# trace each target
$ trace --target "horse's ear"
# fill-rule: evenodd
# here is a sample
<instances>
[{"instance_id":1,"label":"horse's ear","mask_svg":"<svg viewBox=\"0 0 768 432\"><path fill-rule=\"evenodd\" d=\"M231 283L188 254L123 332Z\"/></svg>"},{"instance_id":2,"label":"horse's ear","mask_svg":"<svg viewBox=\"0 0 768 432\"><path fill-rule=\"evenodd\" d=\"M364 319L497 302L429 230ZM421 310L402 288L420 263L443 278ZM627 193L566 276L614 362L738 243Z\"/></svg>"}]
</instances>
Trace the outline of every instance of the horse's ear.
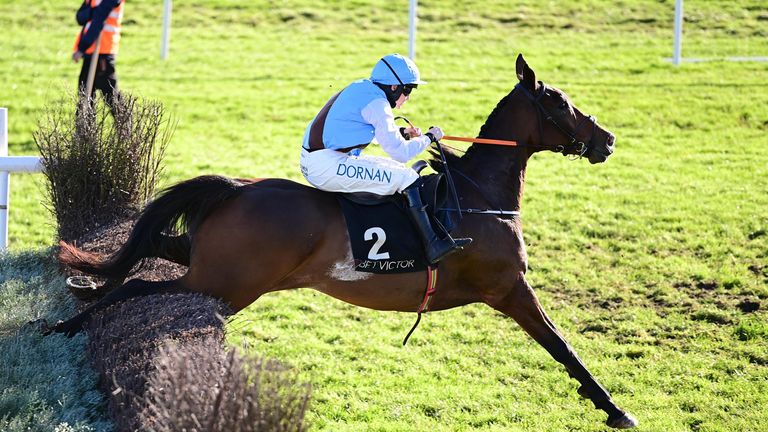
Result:
<instances>
[{"instance_id":1,"label":"horse's ear","mask_svg":"<svg viewBox=\"0 0 768 432\"><path fill-rule=\"evenodd\" d=\"M538 83L536 79L535 72L530 68L525 60L521 54L519 54L516 60L516 72L518 80L531 92L535 92L538 86Z\"/></svg>"}]
</instances>

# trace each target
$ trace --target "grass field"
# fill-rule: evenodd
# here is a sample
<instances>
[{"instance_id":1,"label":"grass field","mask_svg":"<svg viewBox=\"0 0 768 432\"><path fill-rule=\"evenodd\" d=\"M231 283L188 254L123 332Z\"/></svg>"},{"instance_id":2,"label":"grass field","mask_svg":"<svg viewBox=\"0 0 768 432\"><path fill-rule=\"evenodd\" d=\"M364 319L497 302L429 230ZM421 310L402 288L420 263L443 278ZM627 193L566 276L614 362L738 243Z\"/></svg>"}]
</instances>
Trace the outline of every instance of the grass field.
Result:
<instances>
[{"instance_id":1,"label":"grass field","mask_svg":"<svg viewBox=\"0 0 768 432\"><path fill-rule=\"evenodd\" d=\"M722 61L731 56L768 56L768 5L763 1L687 0L683 56L712 60L671 66L673 1L522 1L508 2L420 1L417 61L428 84L418 89L402 113L421 126L437 124L453 135L475 136L487 115L515 84L514 57L522 52L541 80L567 91L577 105L617 135L617 153L603 166L545 153L534 156L528 170L523 216L531 266L529 276L543 303L582 358L621 405L640 419L642 431L767 431L768 407L768 63ZM407 51L408 1L268 1L200 0L175 3L170 60L159 60L162 1L128 0L118 71L123 90L164 102L180 122L167 155L165 184L204 173L257 177L276 176L299 180L298 148L304 128L329 96L352 80L364 76L382 54ZM479 305L427 316L407 348L399 346L415 316L357 309L306 290L269 295L232 320L230 342L295 365L313 384L312 431L603 430L603 415L576 395L576 382L513 322ZM9 107L11 155L34 154L33 131L46 103L75 85L79 67L68 61L74 36L76 3L0 1L0 106ZM13 251L45 248L53 243L52 219L41 204L40 176L13 176L10 235Z\"/></svg>"}]
</instances>

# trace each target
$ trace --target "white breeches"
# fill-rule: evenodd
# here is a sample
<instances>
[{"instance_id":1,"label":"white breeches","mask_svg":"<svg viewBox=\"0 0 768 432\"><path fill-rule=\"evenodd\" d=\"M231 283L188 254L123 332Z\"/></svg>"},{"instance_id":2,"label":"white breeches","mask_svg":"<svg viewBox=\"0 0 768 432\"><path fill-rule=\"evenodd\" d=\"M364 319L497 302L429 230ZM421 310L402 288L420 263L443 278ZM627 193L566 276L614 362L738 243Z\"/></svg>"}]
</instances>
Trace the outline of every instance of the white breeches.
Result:
<instances>
[{"instance_id":1,"label":"white breeches","mask_svg":"<svg viewBox=\"0 0 768 432\"><path fill-rule=\"evenodd\" d=\"M419 175L411 168L392 159L386 157L362 155L355 156L329 149L318 150L311 153L302 148L300 160L301 172L310 184L322 190L334 192L367 192L382 195L391 195L404 189L418 179Z\"/></svg>"}]
</instances>

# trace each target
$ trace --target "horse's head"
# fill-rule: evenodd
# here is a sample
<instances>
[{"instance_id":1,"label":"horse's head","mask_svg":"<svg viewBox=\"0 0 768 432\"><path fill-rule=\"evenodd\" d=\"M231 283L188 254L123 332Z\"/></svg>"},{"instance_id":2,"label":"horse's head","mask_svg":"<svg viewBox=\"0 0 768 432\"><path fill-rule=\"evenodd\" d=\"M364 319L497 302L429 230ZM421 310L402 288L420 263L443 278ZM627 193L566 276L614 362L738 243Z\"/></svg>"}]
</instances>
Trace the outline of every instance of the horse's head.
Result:
<instances>
[{"instance_id":1,"label":"horse's head","mask_svg":"<svg viewBox=\"0 0 768 432\"><path fill-rule=\"evenodd\" d=\"M522 55L518 55L516 63L516 72L519 82L516 87L524 93L535 108L537 120L530 133L531 146L552 150L568 155L577 155L585 157L593 164L603 162L614 152L615 136L597 123L596 118L590 115L586 115L573 105L569 98L563 91L536 80L535 72L529 67Z\"/></svg>"}]
</instances>

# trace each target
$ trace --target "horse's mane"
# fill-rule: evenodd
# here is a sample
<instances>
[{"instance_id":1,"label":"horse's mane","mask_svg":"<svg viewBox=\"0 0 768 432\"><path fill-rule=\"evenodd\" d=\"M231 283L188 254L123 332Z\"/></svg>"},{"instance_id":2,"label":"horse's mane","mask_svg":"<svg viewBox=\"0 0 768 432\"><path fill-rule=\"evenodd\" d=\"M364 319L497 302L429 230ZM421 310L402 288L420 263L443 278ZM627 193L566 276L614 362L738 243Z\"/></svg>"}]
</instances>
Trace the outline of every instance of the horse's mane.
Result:
<instances>
[{"instance_id":1,"label":"horse's mane","mask_svg":"<svg viewBox=\"0 0 768 432\"><path fill-rule=\"evenodd\" d=\"M447 164L450 166L458 167L467 161L471 159L477 147L472 145L463 157L450 148L443 148ZM496 107L492 111L487 118L485 122L481 127L478 136L480 138L487 136L489 125L499 114L511 97L515 89L513 89L497 103ZM434 149L429 149L430 157L428 161L431 168L437 172L443 172L443 165L438 151Z\"/></svg>"},{"instance_id":2,"label":"horse's mane","mask_svg":"<svg viewBox=\"0 0 768 432\"><path fill-rule=\"evenodd\" d=\"M514 91L514 89L511 91L498 102L496 106L487 118L485 123L481 126L480 131L478 137L486 137L488 127L492 120L498 115L501 110L506 104L511 97Z\"/></svg>"}]
</instances>

